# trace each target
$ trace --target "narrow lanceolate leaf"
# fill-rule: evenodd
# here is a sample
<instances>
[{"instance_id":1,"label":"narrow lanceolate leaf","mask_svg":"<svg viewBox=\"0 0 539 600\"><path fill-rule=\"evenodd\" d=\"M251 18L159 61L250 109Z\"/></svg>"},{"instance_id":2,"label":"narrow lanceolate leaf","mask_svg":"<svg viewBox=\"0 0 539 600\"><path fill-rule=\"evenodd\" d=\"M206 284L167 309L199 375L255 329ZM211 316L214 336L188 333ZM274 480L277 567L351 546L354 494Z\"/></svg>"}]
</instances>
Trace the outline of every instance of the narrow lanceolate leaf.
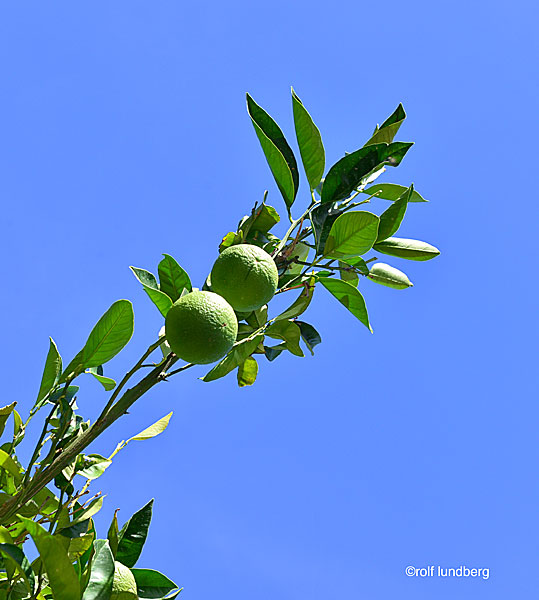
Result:
<instances>
[{"instance_id":1,"label":"narrow lanceolate leaf","mask_svg":"<svg viewBox=\"0 0 539 600\"><path fill-rule=\"evenodd\" d=\"M402 238L390 237L374 245L374 249L379 252L392 256L419 261L424 261L432 259L439 255L440 251L435 247L423 241Z\"/></svg>"},{"instance_id":2,"label":"narrow lanceolate leaf","mask_svg":"<svg viewBox=\"0 0 539 600\"><path fill-rule=\"evenodd\" d=\"M100 319L91 332L85 345L82 352L82 362L85 368L98 366L106 363L119 353L129 341L133 333L134 325L134 317L132 305L128 300L117 300L111 306Z\"/></svg>"},{"instance_id":3,"label":"narrow lanceolate leaf","mask_svg":"<svg viewBox=\"0 0 539 600\"><path fill-rule=\"evenodd\" d=\"M108 530L107 537L110 547L112 553L115 558L118 546L118 539L119 531L117 519L117 511L115 511L114 515Z\"/></svg>"},{"instance_id":4,"label":"narrow lanceolate leaf","mask_svg":"<svg viewBox=\"0 0 539 600\"><path fill-rule=\"evenodd\" d=\"M0 408L0 435L3 433L7 420L13 411L17 403L18 402L14 402L4 407Z\"/></svg>"},{"instance_id":5,"label":"narrow lanceolate leaf","mask_svg":"<svg viewBox=\"0 0 539 600\"><path fill-rule=\"evenodd\" d=\"M39 390L36 402L37 405L51 390L57 382L62 371L62 360L55 343L50 337L50 344Z\"/></svg>"},{"instance_id":6,"label":"narrow lanceolate leaf","mask_svg":"<svg viewBox=\"0 0 539 600\"><path fill-rule=\"evenodd\" d=\"M35 579L35 575L29 562L21 548L11 543L0 543L0 552L8 571L11 570L18 574L22 577L26 591L32 593L34 589Z\"/></svg>"},{"instance_id":7,"label":"narrow lanceolate leaf","mask_svg":"<svg viewBox=\"0 0 539 600\"><path fill-rule=\"evenodd\" d=\"M363 297L358 289L346 282L339 279L325 277L318 279L326 289L373 333L370 325L366 305Z\"/></svg>"},{"instance_id":8,"label":"narrow lanceolate leaf","mask_svg":"<svg viewBox=\"0 0 539 600\"><path fill-rule=\"evenodd\" d=\"M304 313L312 301L315 287L315 278L311 277L302 290L297 298L291 306L275 318L275 321L286 320L294 318Z\"/></svg>"},{"instance_id":9,"label":"narrow lanceolate leaf","mask_svg":"<svg viewBox=\"0 0 539 600\"><path fill-rule=\"evenodd\" d=\"M237 379L239 387L249 386L255 383L258 372L258 364L256 360L252 356L247 358L246 358L244 362L238 366Z\"/></svg>"},{"instance_id":10,"label":"narrow lanceolate leaf","mask_svg":"<svg viewBox=\"0 0 539 600\"><path fill-rule=\"evenodd\" d=\"M288 208L292 206L296 196L299 184L299 176L295 157L280 128L270 116L247 93L247 108L257 135L275 180Z\"/></svg>"},{"instance_id":11,"label":"narrow lanceolate leaf","mask_svg":"<svg viewBox=\"0 0 539 600\"><path fill-rule=\"evenodd\" d=\"M115 380L98 374L90 371L87 371L87 373L91 374L104 388L106 391L110 391L115 388L116 384Z\"/></svg>"},{"instance_id":12,"label":"narrow lanceolate leaf","mask_svg":"<svg viewBox=\"0 0 539 600\"><path fill-rule=\"evenodd\" d=\"M0 450L0 468L6 471L12 475L16 484L20 483L22 479L21 472L19 467L11 457L8 453L1 449Z\"/></svg>"},{"instance_id":13,"label":"narrow lanceolate leaf","mask_svg":"<svg viewBox=\"0 0 539 600\"><path fill-rule=\"evenodd\" d=\"M399 104L395 111L385 120L381 126L376 128L371 138L367 142L364 146L381 143L391 143L396 135L406 116L403 106Z\"/></svg>"},{"instance_id":14,"label":"narrow lanceolate leaf","mask_svg":"<svg viewBox=\"0 0 539 600\"><path fill-rule=\"evenodd\" d=\"M313 326L308 323L301 321L296 320L295 322L300 329L301 337L307 347L313 356L314 354L314 347L322 342L321 336L318 332Z\"/></svg>"},{"instance_id":15,"label":"narrow lanceolate leaf","mask_svg":"<svg viewBox=\"0 0 539 600\"><path fill-rule=\"evenodd\" d=\"M332 166L325 178L321 198L322 203L334 202L347 198L361 183L365 177L384 165L395 166L399 164L406 153L413 144L411 143L396 142L389 144L378 144L367 146L347 155Z\"/></svg>"},{"instance_id":16,"label":"narrow lanceolate leaf","mask_svg":"<svg viewBox=\"0 0 539 600\"><path fill-rule=\"evenodd\" d=\"M323 255L332 258L342 259L363 255L371 249L377 238L379 223L378 215L365 211L346 212L338 217L334 223L331 229L326 242Z\"/></svg>"},{"instance_id":17,"label":"narrow lanceolate leaf","mask_svg":"<svg viewBox=\"0 0 539 600\"><path fill-rule=\"evenodd\" d=\"M152 599L161 599L163 598L179 587L164 575L157 571L149 569L142 569L134 568L132 572L136 582L138 595L141 600Z\"/></svg>"},{"instance_id":18,"label":"narrow lanceolate leaf","mask_svg":"<svg viewBox=\"0 0 539 600\"><path fill-rule=\"evenodd\" d=\"M384 263L375 263L372 267L368 276L372 281L391 288L398 289L405 289L414 285L412 283L408 278L405 273L391 266Z\"/></svg>"},{"instance_id":19,"label":"narrow lanceolate leaf","mask_svg":"<svg viewBox=\"0 0 539 600\"><path fill-rule=\"evenodd\" d=\"M147 536L152 514L153 499L133 515L124 526L119 533L118 540L119 538L118 548L115 559L130 568L134 566L138 559L142 551Z\"/></svg>"},{"instance_id":20,"label":"narrow lanceolate leaf","mask_svg":"<svg viewBox=\"0 0 539 600\"><path fill-rule=\"evenodd\" d=\"M293 113L296 135L301 156L305 171L311 190L315 189L321 181L324 172L325 164L325 152L320 133L309 114L292 88Z\"/></svg>"},{"instance_id":21,"label":"narrow lanceolate leaf","mask_svg":"<svg viewBox=\"0 0 539 600\"><path fill-rule=\"evenodd\" d=\"M376 198L384 199L391 201L395 201L401 197L407 190L405 186L387 183L388 184L376 184L363 190L362 193L371 196L376 195ZM429 202L425 199L414 189L408 202Z\"/></svg>"},{"instance_id":22,"label":"narrow lanceolate leaf","mask_svg":"<svg viewBox=\"0 0 539 600\"><path fill-rule=\"evenodd\" d=\"M94 543L94 555L91 563L89 580L81 600L110 600L115 568L113 555L108 540L96 540Z\"/></svg>"},{"instance_id":23,"label":"narrow lanceolate leaf","mask_svg":"<svg viewBox=\"0 0 539 600\"><path fill-rule=\"evenodd\" d=\"M411 185L399 198L385 210L380 217L380 222L378 232L377 241L381 241L393 235L398 231L404 217L410 197L413 193L413 185Z\"/></svg>"},{"instance_id":24,"label":"narrow lanceolate leaf","mask_svg":"<svg viewBox=\"0 0 539 600\"><path fill-rule=\"evenodd\" d=\"M141 441L145 440L150 439L162 433L166 429L168 425L173 412L171 412L160 419L155 423L149 427L145 429L138 434L132 437L126 441L137 440Z\"/></svg>"},{"instance_id":25,"label":"narrow lanceolate leaf","mask_svg":"<svg viewBox=\"0 0 539 600\"><path fill-rule=\"evenodd\" d=\"M164 257L158 265L158 272L160 283L160 290L169 296L173 302L179 299L185 288L189 293L192 289L191 281L185 270L181 267L173 257L167 254L163 254Z\"/></svg>"},{"instance_id":26,"label":"narrow lanceolate leaf","mask_svg":"<svg viewBox=\"0 0 539 600\"><path fill-rule=\"evenodd\" d=\"M300 357L305 356L299 344L301 337L301 333L298 325L293 321L276 321L266 329L266 335L271 338L283 340L286 344L286 348L293 354Z\"/></svg>"},{"instance_id":27,"label":"narrow lanceolate leaf","mask_svg":"<svg viewBox=\"0 0 539 600\"><path fill-rule=\"evenodd\" d=\"M202 381L209 382L223 377L232 371L242 363L255 351L265 335L259 334L254 336L247 338L235 343L227 355L212 369L202 378Z\"/></svg>"},{"instance_id":28,"label":"narrow lanceolate leaf","mask_svg":"<svg viewBox=\"0 0 539 600\"><path fill-rule=\"evenodd\" d=\"M40 525L19 515L19 520L25 525L26 529L31 536L36 546L48 579L48 584L52 591L53 596L55 600L72 600L80 598L80 588L78 578L62 542L57 538L50 534Z\"/></svg>"},{"instance_id":29,"label":"narrow lanceolate leaf","mask_svg":"<svg viewBox=\"0 0 539 600\"><path fill-rule=\"evenodd\" d=\"M146 270L134 267L129 267L142 285L144 290L152 301L157 307L163 316L165 316L173 303L171 298L166 294L160 290L156 279L154 275Z\"/></svg>"}]
</instances>

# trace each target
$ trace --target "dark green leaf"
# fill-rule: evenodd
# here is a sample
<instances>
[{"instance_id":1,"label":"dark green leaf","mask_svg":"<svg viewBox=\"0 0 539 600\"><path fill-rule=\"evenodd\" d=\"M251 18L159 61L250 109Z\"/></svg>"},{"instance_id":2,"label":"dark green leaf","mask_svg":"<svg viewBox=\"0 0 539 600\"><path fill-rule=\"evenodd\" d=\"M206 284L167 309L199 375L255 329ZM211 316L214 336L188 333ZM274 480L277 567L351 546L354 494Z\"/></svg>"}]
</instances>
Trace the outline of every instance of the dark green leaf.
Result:
<instances>
[{"instance_id":1,"label":"dark green leaf","mask_svg":"<svg viewBox=\"0 0 539 600\"><path fill-rule=\"evenodd\" d=\"M151 599L160 600L168 594L179 587L164 575L157 571L149 569L140 569L136 568L132 570L137 586L138 595L141 600Z\"/></svg>"},{"instance_id":2,"label":"dark green leaf","mask_svg":"<svg viewBox=\"0 0 539 600\"><path fill-rule=\"evenodd\" d=\"M360 185L362 180L373 171L384 165L397 166L413 143L396 142L391 144L377 144L362 148L344 157L332 166L325 178L322 192L321 203L325 203L338 201L346 198Z\"/></svg>"},{"instance_id":3,"label":"dark green leaf","mask_svg":"<svg viewBox=\"0 0 539 600\"><path fill-rule=\"evenodd\" d=\"M116 555L116 560L131 568L135 565L142 551L147 536L152 514L153 499L134 514L124 526L119 533L119 538L118 549Z\"/></svg>"},{"instance_id":4,"label":"dark green leaf","mask_svg":"<svg viewBox=\"0 0 539 600\"><path fill-rule=\"evenodd\" d=\"M79 581L75 571L69 559L66 551L61 541L50 534L40 525L29 519L19 516L20 521L25 525L26 529L31 536L36 546L44 568L47 574L48 582L53 594L55 600L73 600L80 597L80 590Z\"/></svg>"},{"instance_id":5,"label":"dark green leaf","mask_svg":"<svg viewBox=\"0 0 539 600\"><path fill-rule=\"evenodd\" d=\"M283 270L282 268L279 270L280 274L278 286L280 288L284 287L289 282L297 277L305 267L303 265L293 261L296 260L305 262L308 256L310 249L307 245L301 242L297 242L291 252L287 246L283 249L283 255L287 255L287 260L290 264Z\"/></svg>"},{"instance_id":6,"label":"dark green leaf","mask_svg":"<svg viewBox=\"0 0 539 600\"><path fill-rule=\"evenodd\" d=\"M370 325L366 305L363 296L355 287L344 281L343 280L324 277L319 279L323 286L337 299L373 333Z\"/></svg>"},{"instance_id":7,"label":"dark green leaf","mask_svg":"<svg viewBox=\"0 0 539 600\"><path fill-rule=\"evenodd\" d=\"M365 211L356 211L343 214L337 218L332 227L327 239L324 250L324 256L342 259L364 254L371 249L377 238L379 223L379 218L375 214Z\"/></svg>"},{"instance_id":8,"label":"dark green leaf","mask_svg":"<svg viewBox=\"0 0 539 600\"><path fill-rule=\"evenodd\" d=\"M397 108L380 127L377 127L372 137L367 142L364 146L381 143L391 143L396 135L406 116L403 106L400 103Z\"/></svg>"},{"instance_id":9,"label":"dark green leaf","mask_svg":"<svg viewBox=\"0 0 539 600\"><path fill-rule=\"evenodd\" d=\"M307 323L302 321L296 320L295 322L300 329L301 337L312 355L314 355L314 347L322 342L321 336L315 328L311 325Z\"/></svg>"},{"instance_id":10,"label":"dark green leaf","mask_svg":"<svg viewBox=\"0 0 539 600\"><path fill-rule=\"evenodd\" d=\"M114 515L108 530L107 536L109 543L111 551L114 557L116 557L118 546L118 541L119 531L117 519L117 511L115 511Z\"/></svg>"},{"instance_id":11,"label":"dark green leaf","mask_svg":"<svg viewBox=\"0 0 539 600\"><path fill-rule=\"evenodd\" d=\"M247 94L247 107L258 138L276 182L288 208L292 206L296 196L299 184L299 177L295 157L282 132L273 119Z\"/></svg>"},{"instance_id":12,"label":"dark green leaf","mask_svg":"<svg viewBox=\"0 0 539 600\"><path fill-rule=\"evenodd\" d=\"M372 196L376 194L376 198L385 199L390 201L394 201L402 196L402 194L406 192L408 188L407 187L395 184L388 183L384 184L376 184L363 190L362 193ZM421 196L418 192L414 190L408 202L429 202Z\"/></svg>"},{"instance_id":13,"label":"dark green leaf","mask_svg":"<svg viewBox=\"0 0 539 600\"><path fill-rule=\"evenodd\" d=\"M57 382L62 371L62 360L55 343L50 337L50 343L42 378L36 402L36 406L48 394Z\"/></svg>"},{"instance_id":14,"label":"dark green leaf","mask_svg":"<svg viewBox=\"0 0 539 600\"><path fill-rule=\"evenodd\" d=\"M368 278L375 282L388 287L396 289L405 289L413 285L406 275L401 271L391 266L384 263L377 263L372 266Z\"/></svg>"},{"instance_id":15,"label":"dark green leaf","mask_svg":"<svg viewBox=\"0 0 539 600\"><path fill-rule=\"evenodd\" d=\"M306 174L311 190L314 190L319 184L323 175L325 166L325 153L320 133L309 114L292 88L293 113L297 140Z\"/></svg>"},{"instance_id":16,"label":"dark green leaf","mask_svg":"<svg viewBox=\"0 0 539 600\"><path fill-rule=\"evenodd\" d=\"M264 346L265 354L266 358L270 361L275 360L283 351L287 349L286 343L282 343L275 346Z\"/></svg>"},{"instance_id":17,"label":"dark green leaf","mask_svg":"<svg viewBox=\"0 0 539 600\"><path fill-rule=\"evenodd\" d=\"M247 358L246 358L244 362L238 366L237 379L239 387L249 386L254 384L258 373L258 364L256 360L252 356Z\"/></svg>"},{"instance_id":18,"label":"dark green leaf","mask_svg":"<svg viewBox=\"0 0 539 600\"><path fill-rule=\"evenodd\" d=\"M14 402L4 407L0 408L0 435L3 433L7 420L13 411L15 406L16 406L17 402Z\"/></svg>"},{"instance_id":19,"label":"dark green leaf","mask_svg":"<svg viewBox=\"0 0 539 600\"><path fill-rule=\"evenodd\" d=\"M61 535L67 538L78 538L87 534L90 526L90 519L86 519L83 521L78 522L67 527L65 527L58 531L57 535Z\"/></svg>"},{"instance_id":20,"label":"dark green leaf","mask_svg":"<svg viewBox=\"0 0 539 600\"><path fill-rule=\"evenodd\" d=\"M134 323L134 318L132 304L127 300L117 300L111 306L100 319L91 332L83 349L82 362L85 368L97 366L104 364L118 354L129 341L133 333Z\"/></svg>"},{"instance_id":21,"label":"dark green leaf","mask_svg":"<svg viewBox=\"0 0 539 600\"><path fill-rule=\"evenodd\" d=\"M110 548L108 540L96 540L94 543L94 555L91 564L89 581L83 595L82 600L110 600L110 596L113 584L115 567L113 554Z\"/></svg>"},{"instance_id":22,"label":"dark green leaf","mask_svg":"<svg viewBox=\"0 0 539 600\"><path fill-rule=\"evenodd\" d=\"M189 277L185 270L181 267L173 257L167 254L163 254L164 257L158 265L158 272L160 283L160 290L169 296L173 302L179 299L184 289L191 293L192 287L191 282Z\"/></svg>"},{"instance_id":23,"label":"dark green leaf","mask_svg":"<svg viewBox=\"0 0 539 600\"><path fill-rule=\"evenodd\" d=\"M152 301L157 307L163 316L165 316L172 305L172 299L166 294L160 290L156 279L154 275L146 270L133 267L129 267L142 285L144 290Z\"/></svg>"},{"instance_id":24,"label":"dark green leaf","mask_svg":"<svg viewBox=\"0 0 539 600\"><path fill-rule=\"evenodd\" d=\"M201 379L205 382L210 382L225 376L232 371L242 363L255 351L263 338L263 334L258 334L253 337L246 338L236 343L225 357Z\"/></svg>"},{"instance_id":25,"label":"dark green leaf","mask_svg":"<svg viewBox=\"0 0 539 600\"><path fill-rule=\"evenodd\" d=\"M336 203L328 203L326 204L319 204L310 212L310 218L314 233L315 239L315 247L317 256L322 254L329 234L332 226L335 221L340 215L345 212L337 207Z\"/></svg>"},{"instance_id":26,"label":"dark green leaf","mask_svg":"<svg viewBox=\"0 0 539 600\"><path fill-rule=\"evenodd\" d=\"M276 321L266 329L266 335L271 338L283 340L285 343L288 350L293 354L300 357L304 356L299 343L301 337L301 333L298 325L293 321L281 320L283 321Z\"/></svg>"},{"instance_id":27,"label":"dark green leaf","mask_svg":"<svg viewBox=\"0 0 539 600\"><path fill-rule=\"evenodd\" d=\"M9 565L11 569L22 576L24 582L24 586L27 592L33 593L35 576L31 566L22 549L17 546L10 543L0 543L0 553L7 567Z\"/></svg>"},{"instance_id":28,"label":"dark green leaf","mask_svg":"<svg viewBox=\"0 0 539 600\"><path fill-rule=\"evenodd\" d=\"M413 193L413 185L411 185L400 197L385 210L380 217L380 224L378 230L378 235L376 241L380 241L385 239L396 233L400 226L404 217L410 197Z\"/></svg>"},{"instance_id":29,"label":"dark green leaf","mask_svg":"<svg viewBox=\"0 0 539 600\"><path fill-rule=\"evenodd\" d=\"M275 321L287 320L303 314L311 302L314 293L315 283L314 277L311 277L304 287L295 301L291 306L282 313L276 317Z\"/></svg>"},{"instance_id":30,"label":"dark green leaf","mask_svg":"<svg viewBox=\"0 0 539 600\"><path fill-rule=\"evenodd\" d=\"M373 246L376 251L393 256L411 260L422 261L429 260L439 255L440 251L435 247L425 242L411 239L391 237L377 243Z\"/></svg>"}]
</instances>

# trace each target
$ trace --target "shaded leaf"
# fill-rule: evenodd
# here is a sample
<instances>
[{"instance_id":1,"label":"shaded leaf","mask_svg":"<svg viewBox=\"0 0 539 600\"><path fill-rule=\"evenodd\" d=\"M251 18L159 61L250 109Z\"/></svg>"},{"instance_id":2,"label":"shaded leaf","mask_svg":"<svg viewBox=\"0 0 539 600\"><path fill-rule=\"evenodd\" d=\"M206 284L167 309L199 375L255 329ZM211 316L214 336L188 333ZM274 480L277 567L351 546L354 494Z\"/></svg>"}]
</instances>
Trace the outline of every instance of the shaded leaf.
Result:
<instances>
[{"instance_id":1,"label":"shaded leaf","mask_svg":"<svg viewBox=\"0 0 539 600\"><path fill-rule=\"evenodd\" d=\"M110 525L107 534L107 539L108 539L111 551L114 557L116 557L119 539L118 538L119 534L119 530L117 518L117 511L115 511Z\"/></svg>"},{"instance_id":2,"label":"shaded leaf","mask_svg":"<svg viewBox=\"0 0 539 600\"><path fill-rule=\"evenodd\" d=\"M320 255L323 253L327 238L334 223L339 216L344 213L343 209L339 209L335 203L318 204L311 212L309 217L314 231L316 255Z\"/></svg>"},{"instance_id":3,"label":"shaded leaf","mask_svg":"<svg viewBox=\"0 0 539 600\"><path fill-rule=\"evenodd\" d=\"M114 559L108 540L96 540L94 543L94 555L91 563L89 580L81 600L110 600L110 596L112 588L115 568Z\"/></svg>"},{"instance_id":4,"label":"shaded leaf","mask_svg":"<svg viewBox=\"0 0 539 600\"><path fill-rule=\"evenodd\" d=\"M363 190L361 192L372 197L375 193L377 198L384 199L391 201L394 201L401 197L409 188L395 184L385 183L387 184L376 184ZM429 202L425 199L414 189L408 202Z\"/></svg>"},{"instance_id":5,"label":"shaded leaf","mask_svg":"<svg viewBox=\"0 0 539 600\"><path fill-rule=\"evenodd\" d=\"M305 266L292 261L297 260L303 262L305 262L308 256L310 249L307 245L301 242L297 242L291 251L286 246L281 253L284 255L288 254L287 259L290 263L281 274L282 267L279 271L280 273L278 285L279 288L283 287L290 281L298 276Z\"/></svg>"},{"instance_id":6,"label":"shaded leaf","mask_svg":"<svg viewBox=\"0 0 539 600\"><path fill-rule=\"evenodd\" d=\"M158 265L158 272L160 283L159 287L161 291L168 295L173 302L179 299L184 289L191 293L192 287L191 282L187 273L177 262L173 257L167 254L163 254L164 257Z\"/></svg>"},{"instance_id":7,"label":"shaded leaf","mask_svg":"<svg viewBox=\"0 0 539 600\"><path fill-rule=\"evenodd\" d=\"M0 408L0 435L3 433L7 420L13 411L15 406L16 406L17 402L14 402L4 407Z\"/></svg>"},{"instance_id":8,"label":"shaded leaf","mask_svg":"<svg viewBox=\"0 0 539 600\"><path fill-rule=\"evenodd\" d=\"M244 362L238 366L237 379L239 387L249 386L255 383L258 372L258 364L256 360L252 356L247 358L246 358Z\"/></svg>"},{"instance_id":9,"label":"shaded leaf","mask_svg":"<svg viewBox=\"0 0 539 600\"><path fill-rule=\"evenodd\" d=\"M223 377L232 371L242 363L255 351L265 335L259 333L253 337L246 338L236 343L225 357L212 369L202 378L202 381L209 382Z\"/></svg>"},{"instance_id":10,"label":"shaded leaf","mask_svg":"<svg viewBox=\"0 0 539 600\"><path fill-rule=\"evenodd\" d=\"M366 305L362 295L357 288L346 282L339 279L325 277L318 279L326 289L357 318L373 333L370 325Z\"/></svg>"},{"instance_id":11,"label":"shaded leaf","mask_svg":"<svg viewBox=\"0 0 539 600\"><path fill-rule=\"evenodd\" d=\"M301 337L312 355L314 355L314 347L322 342L321 336L315 328L311 325L307 323L302 321L296 320L295 322L298 326L300 330Z\"/></svg>"},{"instance_id":12,"label":"shaded leaf","mask_svg":"<svg viewBox=\"0 0 539 600\"><path fill-rule=\"evenodd\" d=\"M377 215L366 211L355 211L343 214L337 218L332 227L327 239L324 250L324 256L347 259L346 258L364 254L371 249L377 238L379 223L379 219Z\"/></svg>"},{"instance_id":13,"label":"shaded leaf","mask_svg":"<svg viewBox=\"0 0 539 600\"><path fill-rule=\"evenodd\" d=\"M375 282L388 287L396 289L405 289L413 285L404 272L384 263L377 263L372 266L368 278Z\"/></svg>"},{"instance_id":14,"label":"shaded leaf","mask_svg":"<svg viewBox=\"0 0 539 600\"><path fill-rule=\"evenodd\" d=\"M72 525L82 522L92 517L101 510L104 499L104 496L100 496L94 500L85 508L80 507L79 509L74 511Z\"/></svg>"},{"instance_id":15,"label":"shaded leaf","mask_svg":"<svg viewBox=\"0 0 539 600\"><path fill-rule=\"evenodd\" d=\"M388 238L375 244L373 249L388 255L412 260L421 261L429 260L439 255L440 251L435 247L425 242L417 240L392 237Z\"/></svg>"},{"instance_id":16,"label":"shaded leaf","mask_svg":"<svg viewBox=\"0 0 539 600\"><path fill-rule=\"evenodd\" d=\"M152 599L161 599L171 592L177 589L177 585L160 572L149 569L142 569L134 568L132 570L137 586L137 591L138 595L141 600Z\"/></svg>"},{"instance_id":17,"label":"shaded leaf","mask_svg":"<svg viewBox=\"0 0 539 600\"><path fill-rule=\"evenodd\" d=\"M52 338L49 338L50 342L49 348L41 381L35 405L39 404L52 389L57 382L62 371L62 360L55 343Z\"/></svg>"},{"instance_id":18,"label":"shaded leaf","mask_svg":"<svg viewBox=\"0 0 539 600\"><path fill-rule=\"evenodd\" d=\"M152 514L153 499L133 515L122 528L118 536L119 541L116 556L116 560L130 568L135 565L141 553L146 540L151 520Z\"/></svg>"},{"instance_id":19,"label":"shaded leaf","mask_svg":"<svg viewBox=\"0 0 539 600\"><path fill-rule=\"evenodd\" d=\"M381 143L391 143L396 135L406 116L403 106L399 104L395 111L386 119L380 127L377 126L371 138L366 142L365 146Z\"/></svg>"},{"instance_id":20,"label":"shaded leaf","mask_svg":"<svg viewBox=\"0 0 539 600\"><path fill-rule=\"evenodd\" d=\"M98 454L91 454L81 457L81 467L77 466L77 474L90 480L100 477L108 467L112 464L111 460Z\"/></svg>"},{"instance_id":21,"label":"shaded leaf","mask_svg":"<svg viewBox=\"0 0 539 600\"><path fill-rule=\"evenodd\" d=\"M304 356L299 343L301 337L301 333L298 325L293 321L283 320L285 321L276 321L266 329L266 335L271 338L283 340L286 344L286 348L293 354L300 357Z\"/></svg>"},{"instance_id":22,"label":"shaded leaf","mask_svg":"<svg viewBox=\"0 0 539 600\"><path fill-rule=\"evenodd\" d=\"M86 371L89 373L100 383L101 383L104 388L106 391L110 391L114 389L116 385L116 381L111 378L106 377L90 371Z\"/></svg>"},{"instance_id":23,"label":"shaded leaf","mask_svg":"<svg viewBox=\"0 0 539 600\"><path fill-rule=\"evenodd\" d=\"M299 316L307 309L312 300L315 287L315 278L311 277L302 289L299 295L292 305L274 319L275 321L286 320Z\"/></svg>"},{"instance_id":24,"label":"shaded leaf","mask_svg":"<svg viewBox=\"0 0 539 600\"><path fill-rule=\"evenodd\" d=\"M378 230L378 235L376 241L381 241L391 236L396 233L400 226L404 217L410 197L413 193L413 185L411 185L400 197L385 210L380 217L380 222Z\"/></svg>"},{"instance_id":25,"label":"shaded leaf","mask_svg":"<svg viewBox=\"0 0 539 600\"><path fill-rule=\"evenodd\" d=\"M284 350L288 350L286 345L284 342L275 346L264 346L265 355L268 360L271 361L275 360Z\"/></svg>"},{"instance_id":26,"label":"shaded leaf","mask_svg":"<svg viewBox=\"0 0 539 600\"><path fill-rule=\"evenodd\" d=\"M12 475L16 484L18 484L22 481L21 469L13 459L5 451L0 449L0 467Z\"/></svg>"},{"instance_id":27,"label":"shaded leaf","mask_svg":"<svg viewBox=\"0 0 539 600\"><path fill-rule=\"evenodd\" d=\"M19 574L22 576L25 588L27 592L33 593L35 576L31 566L22 549L19 547L11 543L0 543L0 553L7 567L14 572Z\"/></svg>"}]
</instances>

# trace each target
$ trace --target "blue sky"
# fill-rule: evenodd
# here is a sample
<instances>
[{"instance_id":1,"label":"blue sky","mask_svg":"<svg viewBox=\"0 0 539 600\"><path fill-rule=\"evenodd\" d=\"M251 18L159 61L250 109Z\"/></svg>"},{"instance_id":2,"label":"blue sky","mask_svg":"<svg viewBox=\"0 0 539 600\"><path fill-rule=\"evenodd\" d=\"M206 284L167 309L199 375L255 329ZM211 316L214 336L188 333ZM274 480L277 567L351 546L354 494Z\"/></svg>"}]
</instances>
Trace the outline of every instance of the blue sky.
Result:
<instances>
[{"instance_id":1,"label":"blue sky","mask_svg":"<svg viewBox=\"0 0 539 600\"><path fill-rule=\"evenodd\" d=\"M175 412L167 433L149 442L129 444L97 484L108 496L96 522L103 537L115 507L121 522L151 497L157 498L153 526L139 566L158 568L185 587L184 597L192 600L269 598L470 599L535 598L538 590L538 479L536 345L535 231L537 175L533 142L537 135L537 8L533 2L373 3L344 2L194 3L119 1L112 3L30 2L0 8L0 47L3 58L1 164L3 287L0 304L4 337L1 349L5 404L17 399L23 413L33 404L51 334L67 361L79 350L95 321L114 300L127 297L134 302L136 325L132 343L106 370L118 379L154 338L163 322L128 270L129 264L155 270L163 252L173 254L200 286L215 258L218 242L268 189L270 204L283 207L244 107L246 90L271 113L294 142L289 90L292 84L322 131L328 164L362 145L371 132L402 101L409 116L398 137L417 142L399 169L389 171L382 180L415 186L431 203L411 205L400 234L427 240L442 249L440 258L423 264L395 259L392 264L406 271L416 286L401 292L362 282L374 330L374 336L321 289L305 317L324 337L313 358L282 357L274 363L263 362L255 387L237 389L234 376L207 385L198 380L204 368L187 372L156 389L91 447L102 454L171 410ZM407 565L490 568L489 580L406 577ZM107 398L96 382L87 380L78 399L82 415L95 418ZM307 201L307 184L303 179L298 204Z\"/></svg>"}]
</instances>

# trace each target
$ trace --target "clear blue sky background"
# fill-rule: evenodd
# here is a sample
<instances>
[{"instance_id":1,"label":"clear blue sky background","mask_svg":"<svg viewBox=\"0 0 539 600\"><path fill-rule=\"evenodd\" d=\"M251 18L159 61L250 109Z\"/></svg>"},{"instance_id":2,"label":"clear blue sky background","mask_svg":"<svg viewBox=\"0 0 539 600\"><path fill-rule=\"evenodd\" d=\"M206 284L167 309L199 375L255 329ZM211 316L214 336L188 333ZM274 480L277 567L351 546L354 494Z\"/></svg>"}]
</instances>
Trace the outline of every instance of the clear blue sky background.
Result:
<instances>
[{"instance_id":1,"label":"clear blue sky background","mask_svg":"<svg viewBox=\"0 0 539 600\"><path fill-rule=\"evenodd\" d=\"M162 320L128 270L129 264L155 270L162 252L172 253L200 286L215 257L219 240L268 188L270 205L283 206L244 108L246 90L276 118L294 142L289 89L293 84L322 131L329 164L362 145L373 128L402 101L409 115L398 138L417 142L399 169L389 171L382 180L414 185L431 203L411 205L401 234L434 242L443 254L429 263L390 261L407 272L416 285L403 293L362 281L374 329L374 336L321 289L306 316L324 336L314 358L283 356L273 364L264 361L255 387L238 390L234 376L208 385L196 379L205 369L190 370L151 393L92 447L106 455L122 440L174 409L168 432L150 442L129 444L95 487L108 495L96 522L103 537L115 507L122 521L154 496L157 504L150 537L139 565L160 569L185 587L185 599L312 599L536 599L539 551L538 414L533 310L537 292L536 242L537 8L531 1L494 2L214 2L205 3L118 1L112 3L27 2L0 8L2 71L0 165L3 290L0 300L4 404L17 400L23 413L33 404L51 334L67 361L79 350L95 321L116 298L130 298L135 304L136 330L131 344L106 370L117 379L155 337ZM405 566L489 567L490 580L408 579ZM87 379L78 400L83 415L94 418L107 398L96 382ZM298 204L307 200L305 179Z\"/></svg>"}]
</instances>

